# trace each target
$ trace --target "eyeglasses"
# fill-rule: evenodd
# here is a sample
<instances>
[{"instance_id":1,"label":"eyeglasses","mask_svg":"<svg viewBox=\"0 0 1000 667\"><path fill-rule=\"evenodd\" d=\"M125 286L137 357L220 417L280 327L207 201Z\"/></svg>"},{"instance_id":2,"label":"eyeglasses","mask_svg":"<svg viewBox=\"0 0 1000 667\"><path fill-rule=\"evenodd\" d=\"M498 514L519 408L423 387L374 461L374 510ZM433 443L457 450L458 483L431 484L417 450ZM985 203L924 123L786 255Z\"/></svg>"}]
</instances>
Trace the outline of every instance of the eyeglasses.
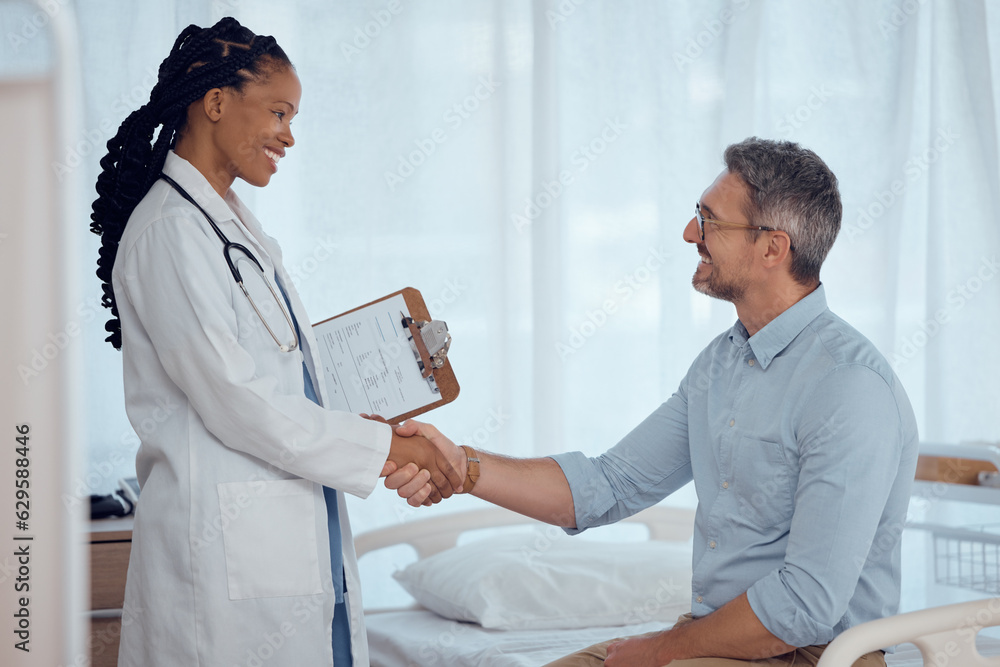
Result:
<instances>
[{"instance_id":1,"label":"eyeglasses","mask_svg":"<svg viewBox=\"0 0 1000 667\"><path fill-rule=\"evenodd\" d=\"M722 226L734 227L771 232L781 231L771 227L750 225L743 223L738 223L726 222L704 217L701 210L700 202L696 202L695 208L701 241L705 241L705 223L708 222ZM795 251L794 245L790 244L789 249Z\"/></svg>"}]
</instances>

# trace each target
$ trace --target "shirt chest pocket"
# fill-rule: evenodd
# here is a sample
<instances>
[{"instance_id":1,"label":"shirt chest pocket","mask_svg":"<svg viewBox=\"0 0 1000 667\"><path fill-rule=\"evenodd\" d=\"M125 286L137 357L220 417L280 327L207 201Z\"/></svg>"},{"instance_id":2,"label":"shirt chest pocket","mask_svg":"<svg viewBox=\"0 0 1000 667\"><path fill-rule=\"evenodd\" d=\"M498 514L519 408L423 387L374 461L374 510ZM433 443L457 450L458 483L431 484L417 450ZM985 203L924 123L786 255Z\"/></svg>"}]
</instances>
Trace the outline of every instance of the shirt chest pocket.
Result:
<instances>
[{"instance_id":1,"label":"shirt chest pocket","mask_svg":"<svg viewBox=\"0 0 1000 667\"><path fill-rule=\"evenodd\" d=\"M741 523L758 528L786 527L794 512L794 480L780 444L743 437L738 444L733 457L733 478L738 510L736 520Z\"/></svg>"}]
</instances>

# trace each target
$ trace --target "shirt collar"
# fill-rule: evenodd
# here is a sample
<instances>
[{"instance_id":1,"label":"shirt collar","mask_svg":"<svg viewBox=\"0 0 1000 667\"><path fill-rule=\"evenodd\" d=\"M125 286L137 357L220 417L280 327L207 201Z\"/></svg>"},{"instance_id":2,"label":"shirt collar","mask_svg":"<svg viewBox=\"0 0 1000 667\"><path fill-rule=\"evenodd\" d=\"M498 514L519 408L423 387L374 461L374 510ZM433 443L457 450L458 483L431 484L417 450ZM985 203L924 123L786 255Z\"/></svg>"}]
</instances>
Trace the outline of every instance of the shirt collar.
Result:
<instances>
[{"instance_id":1,"label":"shirt collar","mask_svg":"<svg viewBox=\"0 0 1000 667\"><path fill-rule=\"evenodd\" d=\"M162 171L180 185L217 223L228 220L236 220L235 214L227 203L214 189L198 169L185 159L177 155L174 151L169 150Z\"/></svg>"},{"instance_id":2,"label":"shirt collar","mask_svg":"<svg viewBox=\"0 0 1000 667\"><path fill-rule=\"evenodd\" d=\"M766 369L772 360L779 354L802 332L804 328L827 309L824 287L821 283L815 290L784 311L749 339L749 345L762 369ZM729 338L732 343L741 347L748 341L748 331L738 319L730 331Z\"/></svg>"}]
</instances>

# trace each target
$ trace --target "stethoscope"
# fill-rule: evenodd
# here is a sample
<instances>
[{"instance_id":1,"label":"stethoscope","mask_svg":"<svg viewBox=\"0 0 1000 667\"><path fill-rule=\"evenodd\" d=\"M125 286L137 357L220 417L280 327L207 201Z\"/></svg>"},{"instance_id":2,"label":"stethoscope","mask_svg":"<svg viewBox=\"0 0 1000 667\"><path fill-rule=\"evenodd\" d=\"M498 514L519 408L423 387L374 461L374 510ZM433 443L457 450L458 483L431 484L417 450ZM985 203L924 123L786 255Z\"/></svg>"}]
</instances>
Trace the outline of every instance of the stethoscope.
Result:
<instances>
[{"instance_id":1,"label":"stethoscope","mask_svg":"<svg viewBox=\"0 0 1000 667\"><path fill-rule=\"evenodd\" d=\"M292 352L298 348L299 340L293 321L290 314L265 274L261 264L250 251L242 244L231 242L220 229L212 218L194 199L184 188L166 174L161 172L160 177L172 187L185 199L196 207L204 215L223 244L225 258L235 280L272 338L282 352ZM260 311L244 285L242 276L232 256L232 251L238 251L247 257L259 271L261 278L267 286L286 320L292 333L293 341L289 344L282 343L269 326L264 316Z\"/></svg>"}]
</instances>

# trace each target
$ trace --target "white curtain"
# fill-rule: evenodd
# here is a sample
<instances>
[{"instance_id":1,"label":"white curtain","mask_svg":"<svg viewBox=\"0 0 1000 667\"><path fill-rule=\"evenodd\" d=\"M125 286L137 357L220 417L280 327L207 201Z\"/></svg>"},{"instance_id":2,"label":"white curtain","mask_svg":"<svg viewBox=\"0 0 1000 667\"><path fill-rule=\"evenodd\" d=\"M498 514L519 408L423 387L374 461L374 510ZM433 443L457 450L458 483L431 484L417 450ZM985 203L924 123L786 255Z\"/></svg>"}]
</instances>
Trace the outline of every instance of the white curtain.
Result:
<instances>
[{"instance_id":1,"label":"white curtain","mask_svg":"<svg viewBox=\"0 0 1000 667\"><path fill-rule=\"evenodd\" d=\"M314 322L408 285L416 287L454 335L451 359L463 390L457 401L426 416L456 441L519 456L579 449L594 455L609 447L671 394L697 352L736 318L732 306L694 293L689 284L698 256L680 237L695 202L721 169L723 147L751 135L795 140L822 155L840 179L845 213L842 232L822 272L831 308L867 335L892 360L917 411L922 439L931 441L1000 440L995 418L1000 401L1000 248L997 113L1000 64L1000 3L984 0L491 0L390 0L281 3L249 0L77 3L85 97L81 141L67 148L65 176L82 183L78 225L86 225L103 145L129 110L143 103L176 34L189 23L207 25L230 13L256 32L274 34L295 63L304 88L301 113L292 126L297 140L269 188L239 190L281 246ZM76 492L106 492L131 470L137 440L123 415L120 358L103 340L95 237L82 249L86 298L78 310L87 362L90 467ZM476 503L466 498L416 512L381 488L370 499L351 503L356 532Z\"/></svg>"}]
</instances>

